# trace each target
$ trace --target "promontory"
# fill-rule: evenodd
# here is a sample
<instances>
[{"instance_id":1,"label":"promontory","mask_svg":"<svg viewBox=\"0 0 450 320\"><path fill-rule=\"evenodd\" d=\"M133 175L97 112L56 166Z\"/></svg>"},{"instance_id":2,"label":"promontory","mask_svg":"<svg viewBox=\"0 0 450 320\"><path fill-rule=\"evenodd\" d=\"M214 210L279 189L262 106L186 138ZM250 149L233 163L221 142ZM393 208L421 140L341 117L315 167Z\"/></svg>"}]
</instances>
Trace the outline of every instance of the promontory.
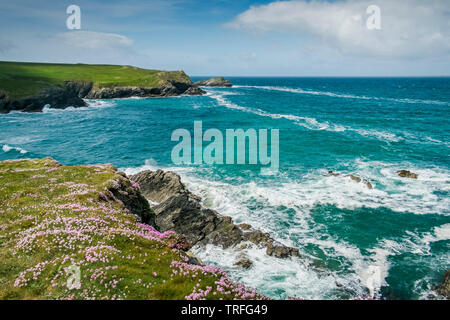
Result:
<instances>
[{"instance_id":1,"label":"promontory","mask_svg":"<svg viewBox=\"0 0 450 320\"><path fill-rule=\"evenodd\" d=\"M194 84L184 71L165 71L144 69L131 66L111 65L65 64L41 63L13 62L0 62L0 113L8 113L14 110L28 112L41 112L46 104L54 108L80 107L88 104L82 99L100 99L138 97L160 97L175 96L183 94L192 95L200 95L205 92Z\"/></svg>"}]
</instances>

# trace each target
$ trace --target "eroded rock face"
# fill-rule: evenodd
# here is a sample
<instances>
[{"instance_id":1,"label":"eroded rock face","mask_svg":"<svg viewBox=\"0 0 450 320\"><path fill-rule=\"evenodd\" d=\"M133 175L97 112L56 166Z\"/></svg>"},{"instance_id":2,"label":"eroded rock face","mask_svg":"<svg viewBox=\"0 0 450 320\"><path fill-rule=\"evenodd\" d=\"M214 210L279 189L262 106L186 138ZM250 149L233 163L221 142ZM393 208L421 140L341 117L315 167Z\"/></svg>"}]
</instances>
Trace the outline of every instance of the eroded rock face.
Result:
<instances>
[{"instance_id":1,"label":"eroded rock face","mask_svg":"<svg viewBox=\"0 0 450 320\"><path fill-rule=\"evenodd\" d=\"M287 247L271 238L269 234L253 229L251 225L247 224L235 225L231 217L224 216L213 210L205 208L201 205L200 198L189 191L181 181L180 177L176 173L159 171L144 171L129 178L140 184L141 191L146 198L160 204L152 208L156 213L155 223L157 228L162 232L172 230L180 234L184 234L189 242L193 245L200 244L213 244L224 248L235 247L241 250L248 248L248 242L262 248L266 248L267 254L278 258L285 258L299 255L298 249Z\"/></svg>"},{"instance_id":2,"label":"eroded rock face","mask_svg":"<svg viewBox=\"0 0 450 320\"><path fill-rule=\"evenodd\" d=\"M86 102L78 96L77 90L74 90L73 86L65 84L67 85L64 87L54 86L43 89L39 94L32 96L19 99L9 98L4 92L0 97L0 113L8 113L11 111L36 112L41 112L46 105L49 105L53 108L63 109L70 106L77 107L87 106Z\"/></svg>"},{"instance_id":3,"label":"eroded rock face","mask_svg":"<svg viewBox=\"0 0 450 320\"><path fill-rule=\"evenodd\" d=\"M410 171L406 170L399 170L401 171L397 171L397 174L401 177L415 179L419 178L418 177L418 175Z\"/></svg>"},{"instance_id":4,"label":"eroded rock face","mask_svg":"<svg viewBox=\"0 0 450 320\"><path fill-rule=\"evenodd\" d=\"M206 92L200 88L196 86L192 86L183 93L185 95L201 95L206 94Z\"/></svg>"},{"instance_id":5,"label":"eroded rock face","mask_svg":"<svg viewBox=\"0 0 450 320\"><path fill-rule=\"evenodd\" d=\"M118 98L141 97L159 97L174 96L182 94L189 94L194 91L186 92L193 87L192 83L186 82L164 81L160 86L156 87L124 87L102 88L92 88L88 91L83 93L82 97L88 99L105 99Z\"/></svg>"},{"instance_id":6,"label":"eroded rock face","mask_svg":"<svg viewBox=\"0 0 450 320\"><path fill-rule=\"evenodd\" d=\"M206 80L196 82L193 84L197 86L212 87L232 87L232 85L230 81L225 79L222 77L215 77L217 78L213 78Z\"/></svg>"},{"instance_id":7,"label":"eroded rock face","mask_svg":"<svg viewBox=\"0 0 450 320\"><path fill-rule=\"evenodd\" d=\"M133 186L133 182L130 180L124 174L118 179L114 180L108 188L110 195L105 195L113 197L118 200L120 200L127 209L134 214L140 217L142 222L150 225L155 226L155 215L153 211L150 207L148 202L143 196L140 191ZM118 174L122 174L119 171ZM190 245L186 245L187 248Z\"/></svg>"},{"instance_id":8,"label":"eroded rock face","mask_svg":"<svg viewBox=\"0 0 450 320\"><path fill-rule=\"evenodd\" d=\"M438 286L436 291L446 298L446 299L450 299L450 270L447 270L444 275L444 277L441 284Z\"/></svg>"},{"instance_id":9,"label":"eroded rock face","mask_svg":"<svg viewBox=\"0 0 450 320\"><path fill-rule=\"evenodd\" d=\"M219 245L226 249L239 243L243 240L242 231L233 224L230 217L224 217L213 210L203 208L197 200L192 198L187 193L176 195L171 197L154 208L156 215L156 224L160 231L165 231L172 230L180 234L184 234L190 243L194 245L198 243Z\"/></svg>"},{"instance_id":10,"label":"eroded rock face","mask_svg":"<svg viewBox=\"0 0 450 320\"><path fill-rule=\"evenodd\" d=\"M87 103L82 99L107 99L137 97L160 97L177 96L182 94L191 95L201 95L206 93L188 79L185 81L179 81L167 80L163 81L156 87L128 87L96 88L93 82L81 81L66 81L63 86L51 86L43 89L39 94L19 99L9 98L5 92L0 91L0 113L9 113L10 111L37 112L41 112L46 105L50 105L51 108L63 109L69 107L78 107L87 106Z\"/></svg>"},{"instance_id":11,"label":"eroded rock face","mask_svg":"<svg viewBox=\"0 0 450 320\"><path fill-rule=\"evenodd\" d=\"M189 191L181 181L181 179L179 175L173 172L168 171L166 172L161 170L153 171L147 170L149 171L143 171L135 175L130 176L130 179L140 184L141 191L144 196L152 201L160 203L166 201L169 197L185 194L196 200L201 201L200 197L193 194Z\"/></svg>"}]
</instances>

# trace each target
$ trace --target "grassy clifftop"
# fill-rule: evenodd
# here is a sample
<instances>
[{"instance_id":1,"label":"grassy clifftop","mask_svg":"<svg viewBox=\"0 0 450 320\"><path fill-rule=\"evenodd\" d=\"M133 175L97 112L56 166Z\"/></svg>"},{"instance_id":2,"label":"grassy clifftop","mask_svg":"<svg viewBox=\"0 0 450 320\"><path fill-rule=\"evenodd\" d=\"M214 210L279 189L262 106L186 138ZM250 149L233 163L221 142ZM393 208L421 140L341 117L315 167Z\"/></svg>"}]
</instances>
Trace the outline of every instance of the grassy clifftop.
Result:
<instances>
[{"instance_id":1,"label":"grassy clifftop","mask_svg":"<svg viewBox=\"0 0 450 320\"><path fill-rule=\"evenodd\" d=\"M148 224L143 224L135 213L151 222L153 213L141 195L139 186L110 165L78 166L62 166L51 158L31 160L9 160L0 163L0 299L227 299L254 299L263 297L237 283L233 283L224 271L216 267L187 264L189 257L185 251L189 246L183 237L170 231L161 233ZM80 282L69 280L75 278L79 267Z\"/></svg>"},{"instance_id":2,"label":"grassy clifftop","mask_svg":"<svg viewBox=\"0 0 450 320\"><path fill-rule=\"evenodd\" d=\"M152 88L161 86L165 81L173 81L185 83L191 83L189 77L182 71L164 71L143 69L130 66L106 65L67 64L34 63L18 62L0 62L0 90L4 91L10 98L21 98L38 94L45 88L52 86L63 86L66 81L76 81L93 82L95 88L136 87Z\"/></svg>"}]
</instances>

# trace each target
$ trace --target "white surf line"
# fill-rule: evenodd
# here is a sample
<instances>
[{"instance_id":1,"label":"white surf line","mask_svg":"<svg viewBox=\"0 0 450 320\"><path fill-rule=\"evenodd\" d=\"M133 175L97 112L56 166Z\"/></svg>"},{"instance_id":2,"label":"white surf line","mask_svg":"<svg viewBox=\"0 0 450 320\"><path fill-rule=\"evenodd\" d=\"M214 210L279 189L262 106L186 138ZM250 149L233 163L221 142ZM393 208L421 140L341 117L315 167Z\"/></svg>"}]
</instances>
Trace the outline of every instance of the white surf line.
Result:
<instances>
[{"instance_id":1,"label":"white surf line","mask_svg":"<svg viewBox=\"0 0 450 320\"><path fill-rule=\"evenodd\" d=\"M294 93L305 94L313 95L334 97L339 98L356 99L369 100L375 100L379 101L381 100L412 104L421 104L419 103L427 104L446 105L450 105L449 102L434 100L423 100L404 98L389 98L361 96L348 94L339 94L330 92L322 91L303 90L303 89L283 87L271 86L260 86L240 85L236 85L232 87L239 88L251 88L278 91Z\"/></svg>"},{"instance_id":2,"label":"white surf line","mask_svg":"<svg viewBox=\"0 0 450 320\"><path fill-rule=\"evenodd\" d=\"M405 139L392 133L370 129L356 129L351 127L339 125L331 124L328 121L324 122L320 122L314 118L285 114L273 114L260 109L254 109L245 107L235 104L224 98L224 94L208 91L208 96L216 100L219 104L228 108L254 114L265 117L269 117L273 119L286 119L292 121L296 124L311 130L323 130L333 132L338 132L351 131L363 136L375 137L376 139L391 142L397 142L403 139Z\"/></svg>"},{"instance_id":3,"label":"white surf line","mask_svg":"<svg viewBox=\"0 0 450 320\"><path fill-rule=\"evenodd\" d=\"M7 153L13 150L18 152L22 154L24 154L28 153L28 151L19 147L13 147L6 144L5 143L2 147L3 152Z\"/></svg>"}]
</instances>

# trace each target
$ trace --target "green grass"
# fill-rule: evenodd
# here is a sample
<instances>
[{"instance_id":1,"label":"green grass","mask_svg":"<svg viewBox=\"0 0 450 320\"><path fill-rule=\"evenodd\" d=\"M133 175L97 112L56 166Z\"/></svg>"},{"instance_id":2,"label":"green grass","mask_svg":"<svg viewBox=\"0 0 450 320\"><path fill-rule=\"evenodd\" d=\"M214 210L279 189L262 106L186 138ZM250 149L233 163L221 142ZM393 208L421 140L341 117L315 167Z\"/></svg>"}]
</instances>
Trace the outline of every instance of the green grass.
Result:
<instances>
[{"instance_id":1,"label":"green grass","mask_svg":"<svg viewBox=\"0 0 450 320\"><path fill-rule=\"evenodd\" d=\"M189 77L182 71L164 71L143 69L130 66L108 65L66 64L32 63L20 62L0 62L0 90L5 91L10 98L21 98L37 94L45 87L54 86L63 86L65 81L81 81L94 82L94 86L99 88L108 87L119 87L136 86L153 88L158 87L164 82L170 80L182 82L190 82Z\"/></svg>"},{"instance_id":2,"label":"green grass","mask_svg":"<svg viewBox=\"0 0 450 320\"><path fill-rule=\"evenodd\" d=\"M177 248L185 241L184 237L171 232L159 233L152 227L139 223L137 216L128 211L122 202L115 197L111 190L119 190L123 195L140 196L140 187L121 174L111 165L82 166L63 166L50 158L31 160L7 160L0 163L0 299L184 299L190 295L195 298L195 294L207 289L206 299L263 298L257 294L230 280L220 268L192 266L185 263L188 258L187 253ZM70 275L66 269L72 266L79 266L81 279L80 288L69 288L66 283Z\"/></svg>"}]
</instances>

